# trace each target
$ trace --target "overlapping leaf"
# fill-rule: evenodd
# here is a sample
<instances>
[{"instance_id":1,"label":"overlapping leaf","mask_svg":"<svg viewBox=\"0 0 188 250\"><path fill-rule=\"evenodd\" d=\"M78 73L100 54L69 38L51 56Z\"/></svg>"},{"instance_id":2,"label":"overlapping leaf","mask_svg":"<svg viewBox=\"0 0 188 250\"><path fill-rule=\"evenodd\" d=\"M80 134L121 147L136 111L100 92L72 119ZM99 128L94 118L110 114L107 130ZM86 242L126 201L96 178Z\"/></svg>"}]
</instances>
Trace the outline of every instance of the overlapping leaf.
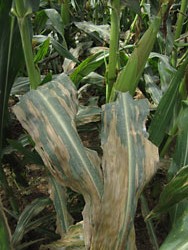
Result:
<instances>
[{"instance_id":1,"label":"overlapping leaf","mask_svg":"<svg viewBox=\"0 0 188 250\"><path fill-rule=\"evenodd\" d=\"M14 109L19 120L31 135L36 144L36 148L48 168L56 179L60 181L62 185L70 187L77 191L82 193L86 202L86 206L83 213L84 219L85 242L86 247L90 246L94 249L115 249L120 249L125 245L130 249L135 248L134 230L133 223L136 207L138 197L145 183L148 181L155 171L155 163L158 158L157 148L147 140L144 123L149 110L147 102L143 100L138 101L134 101L128 93L122 94L121 92L116 102L110 104L104 105L103 112L103 124L104 126L102 136L103 158L102 168L104 176L103 177L99 167L100 161L96 152L84 148L77 133L74 120L77 110L77 104L76 93L72 83L67 76L62 75L55 80L49 83L35 91L32 91L23 97L20 103ZM111 237L111 235L116 235L116 237ZM116 206L115 210L112 206Z\"/></svg>"},{"instance_id":2,"label":"overlapping leaf","mask_svg":"<svg viewBox=\"0 0 188 250\"><path fill-rule=\"evenodd\" d=\"M104 194L101 203L101 210L98 215L99 224L96 228L96 237L93 237L93 242L92 242L94 249L125 249L135 249L134 234L134 228L133 224L137 201L144 184L148 181L155 171L155 163L158 159L157 148L149 142L145 130L145 120L148 113L148 105L145 100L135 101L132 98L128 93L119 93L118 100L114 103L104 105L102 141L103 155L103 160L102 165L104 176ZM116 234L116 238L112 236Z\"/></svg>"},{"instance_id":3,"label":"overlapping leaf","mask_svg":"<svg viewBox=\"0 0 188 250\"><path fill-rule=\"evenodd\" d=\"M77 133L74 120L77 110L77 104L76 93L71 81L64 75L60 77L41 88L37 91L32 91L22 99L20 105L15 107L15 110L18 118L31 135L36 144L36 148L46 165L54 176L59 179L63 185L66 185L82 193L84 193L90 196L92 193L99 197L102 195L102 183L100 169L94 166L94 165L88 157L86 152Z\"/></svg>"}]
</instances>

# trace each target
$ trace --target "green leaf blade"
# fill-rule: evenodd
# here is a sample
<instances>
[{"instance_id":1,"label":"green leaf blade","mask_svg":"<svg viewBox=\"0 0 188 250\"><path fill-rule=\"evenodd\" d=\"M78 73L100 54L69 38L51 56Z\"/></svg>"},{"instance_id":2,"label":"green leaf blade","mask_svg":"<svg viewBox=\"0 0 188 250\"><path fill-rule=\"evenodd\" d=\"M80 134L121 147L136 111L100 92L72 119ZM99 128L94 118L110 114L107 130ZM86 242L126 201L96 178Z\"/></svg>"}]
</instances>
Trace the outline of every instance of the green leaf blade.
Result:
<instances>
[{"instance_id":1,"label":"green leaf blade","mask_svg":"<svg viewBox=\"0 0 188 250\"><path fill-rule=\"evenodd\" d=\"M188 61L188 55L187 57L180 67L177 71L172 78L171 82L168 89L163 96L159 104L156 112L154 118L153 118L149 128L150 140L158 146L160 145L164 137L170 122L173 116L174 107L178 104L177 99L179 99L179 89L182 79L184 76Z\"/></svg>"}]
</instances>

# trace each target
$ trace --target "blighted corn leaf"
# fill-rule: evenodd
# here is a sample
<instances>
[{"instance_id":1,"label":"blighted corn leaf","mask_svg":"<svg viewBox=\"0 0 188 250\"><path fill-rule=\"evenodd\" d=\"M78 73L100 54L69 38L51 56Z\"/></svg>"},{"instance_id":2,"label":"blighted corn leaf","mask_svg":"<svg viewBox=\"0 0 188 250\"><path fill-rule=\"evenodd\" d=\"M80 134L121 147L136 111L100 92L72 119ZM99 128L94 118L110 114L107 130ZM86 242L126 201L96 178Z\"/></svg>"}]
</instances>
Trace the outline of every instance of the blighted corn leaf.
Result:
<instances>
[{"instance_id":1,"label":"blighted corn leaf","mask_svg":"<svg viewBox=\"0 0 188 250\"><path fill-rule=\"evenodd\" d=\"M80 222L70 227L67 233L64 238L55 242L45 245L41 245L40 248L40 250L61 250L59 249L68 250L85 250L85 247L83 235L83 221Z\"/></svg>"},{"instance_id":2,"label":"blighted corn leaf","mask_svg":"<svg viewBox=\"0 0 188 250\"><path fill-rule=\"evenodd\" d=\"M9 249L12 250L12 247L10 241L11 234L10 233L10 229L8 225L7 220L4 213L3 208L3 206L0 198L0 248L1 250L5 250Z\"/></svg>"},{"instance_id":3,"label":"blighted corn leaf","mask_svg":"<svg viewBox=\"0 0 188 250\"><path fill-rule=\"evenodd\" d=\"M103 158L102 165L104 177L104 192L101 203L101 207L97 216L98 222L96 225L95 232L96 236L92 238L91 249L135 249L135 239L133 222L137 204L137 200L146 182L148 182L156 169L155 163L158 161L158 154L157 149L151 142L147 140L147 135L145 129L145 121L149 111L147 100L133 100L131 96L127 93L119 93L118 100L114 103L104 105L103 110L103 126L102 138Z\"/></svg>"},{"instance_id":4,"label":"blighted corn leaf","mask_svg":"<svg viewBox=\"0 0 188 250\"><path fill-rule=\"evenodd\" d=\"M157 148L148 141L144 123L149 111L148 103L144 100L133 100L131 96L127 93L120 93L116 102L109 104L103 106L103 121L104 125L102 138L103 156L103 161L102 166L104 177L100 169L100 160L96 152L84 148L77 133L75 125L75 118L77 110L77 101L75 88L69 78L62 74L59 78L25 95L13 110L24 127L31 135L36 144L36 148L48 168L53 175L62 185L67 186L83 194L86 204L83 212L84 222L84 236L86 248L90 248L94 250L103 249L125 249L135 249L135 239L133 223L138 198L145 184L155 172L155 163L158 159Z\"/></svg>"},{"instance_id":5,"label":"blighted corn leaf","mask_svg":"<svg viewBox=\"0 0 188 250\"><path fill-rule=\"evenodd\" d=\"M101 40L109 43L110 39L110 26L108 25L96 25L90 22L82 21L84 22L76 22L74 23L79 29L84 31L92 36L96 37L97 39L101 41Z\"/></svg>"},{"instance_id":6,"label":"blighted corn leaf","mask_svg":"<svg viewBox=\"0 0 188 250\"><path fill-rule=\"evenodd\" d=\"M76 130L75 121L75 117L77 110L77 101L76 92L74 86L68 77L64 74L59 76L56 80L50 82L39 88L35 91L31 91L23 97L18 105L14 109L17 117L20 121L25 129L29 132L36 145L36 149L42 158L44 162L54 177L60 181L62 185L64 185L84 194L88 197L94 196L99 198L102 194L103 187L102 183L100 167L93 164L88 156Z\"/></svg>"},{"instance_id":7,"label":"blighted corn leaf","mask_svg":"<svg viewBox=\"0 0 188 250\"><path fill-rule=\"evenodd\" d=\"M96 122L100 121L101 117L101 109L99 107L93 106L80 106L79 109L76 119L76 123L78 127L79 126L87 124L92 122Z\"/></svg>"}]
</instances>

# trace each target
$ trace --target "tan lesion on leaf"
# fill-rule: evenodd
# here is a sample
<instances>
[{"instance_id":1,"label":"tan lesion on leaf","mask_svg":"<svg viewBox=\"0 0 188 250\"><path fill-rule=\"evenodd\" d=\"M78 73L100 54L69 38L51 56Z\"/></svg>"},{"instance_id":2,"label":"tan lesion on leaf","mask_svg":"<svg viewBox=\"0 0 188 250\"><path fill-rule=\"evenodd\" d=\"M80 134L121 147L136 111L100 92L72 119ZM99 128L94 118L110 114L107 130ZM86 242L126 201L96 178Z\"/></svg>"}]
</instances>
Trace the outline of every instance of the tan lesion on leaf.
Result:
<instances>
[{"instance_id":1,"label":"tan lesion on leaf","mask_svg":"<svg viewBox=\"0 0 188 250\"><path fill-rule=\"evenodd\" d=\"M109 130L108 137L106 141L103 145L103 160L102 164L104 177L104 194L101 201L101 209L99 210L100 214L98 216L99 220L96 226L96 232L97 236L95 240L98 240L92 244L101 244L102 248L101 249L109 249L116 249L117 239L115 239L115 242L109 242L109 239L114 239L114 235L118 235L124 223L125 210L125 206L127 198L128 180L128 155L127 148L121 143L121 139L117 132L117 125L118 121L115 112L113 112L113 117L109 125ZM104 118L106 124L106 118Z\"/></svg>"},{"instance_id":2,"label":"tan lesion on leaf","mask_svg":"<svg viewBox=\"0 0 188 250\"><path fill-rule=\"evenodd\" d=\"M107 122L107 115L104 113L104 130L109 131L106 139L102 146L103 148L103 157L102 164L104 180L104 194L102 198L98 216L96 216L98 220L95 225L95 237L92 242L92 249L108 249L124 249L126 237L128 239L133 229L133 217L131 207L127 206L129 189L132 184L130 183L129 176L130 167L134 167L135 178L135 182L133 185L135 188L132 199L136 204L141 191L145 183L151 178L155 171L155 163L158 159L158 155L157 148L145 138L145 133L140 130L136 130L131 123L130 128L129 135L132 139L133 145L126 145L122 143L122 139L117 131L118 123L118 118L114 106L110 111L112 116L111 120ZM131 159L129 159L128 147L131 146L140 147L144 150L140 151L136 149L136 155L133 150L130 156L134 158L135 162L134 166L130 165ZM131 249L135 249L134 240L132 238ZM140 113L136 112L137 122L138 122ZM141 173L141 180L137 179L140 177L139 173ZM114 239L114 234L117 237ZM141 164L142 168L139 169ZM143 152L143 155L139 153ZM126 128L122 128L122 130Z\"/></svg>"}]
</instances>

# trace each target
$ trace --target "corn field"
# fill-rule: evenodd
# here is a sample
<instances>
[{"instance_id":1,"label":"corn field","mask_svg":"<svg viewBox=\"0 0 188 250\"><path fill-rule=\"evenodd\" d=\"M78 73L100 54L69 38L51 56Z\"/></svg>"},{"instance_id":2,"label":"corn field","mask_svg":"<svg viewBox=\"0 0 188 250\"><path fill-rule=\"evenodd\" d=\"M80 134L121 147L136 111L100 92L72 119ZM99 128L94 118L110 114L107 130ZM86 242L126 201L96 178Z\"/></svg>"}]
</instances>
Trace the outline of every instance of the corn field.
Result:
<instances>
[{"instance_id":1,"label":"corn field","mask_svg":"<svg viewBox=\"0 0 188 250\"><path fill-rule=\"evenodd\" d=\"M179 250L188 249L188 70L188 0L86 0L0 0L0 171L0 250L38 249L43 250L78 249L83 250L142 250L146 248L157 250ZM144 237L139 226L138 216L144 226Z\"/></svg>"}]
</instances>

